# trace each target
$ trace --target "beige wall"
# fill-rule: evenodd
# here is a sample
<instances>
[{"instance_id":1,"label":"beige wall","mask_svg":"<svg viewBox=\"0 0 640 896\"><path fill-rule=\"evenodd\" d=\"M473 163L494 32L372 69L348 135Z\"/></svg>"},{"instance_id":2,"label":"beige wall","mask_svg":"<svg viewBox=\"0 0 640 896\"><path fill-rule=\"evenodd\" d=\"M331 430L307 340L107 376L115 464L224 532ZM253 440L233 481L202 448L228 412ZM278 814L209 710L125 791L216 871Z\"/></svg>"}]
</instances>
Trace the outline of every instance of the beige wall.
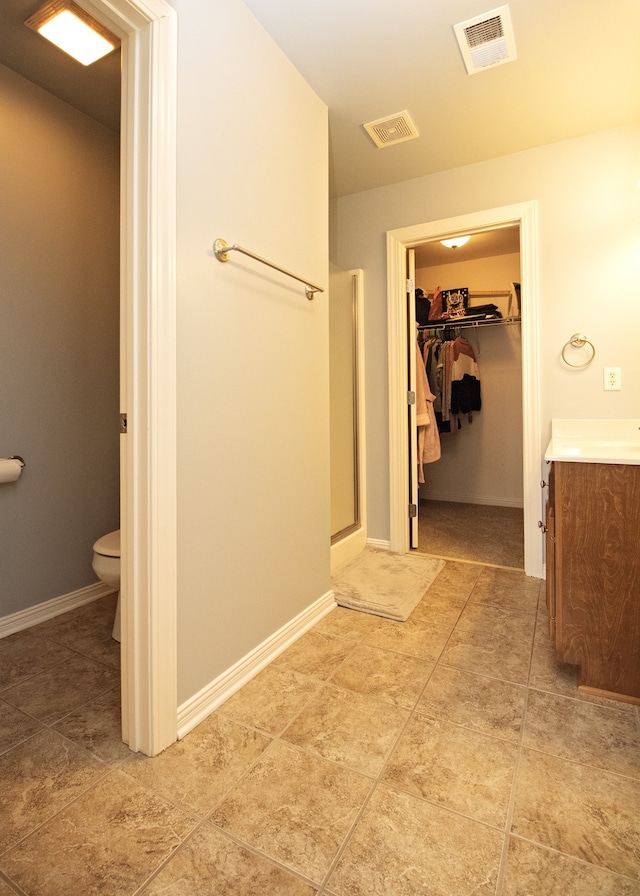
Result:
<instances>
[{"instance_id":1,"label":"beige wall","mask_svg":"<svg viewBox=\"0 0 640 896\"><path fill-rule=\"evenodd\" d=\"M328 285L327 112L322 103L239 0L220 5L206 0L171 0L179 15L177 285L178 542L178 629L179 705L195 694L329 591L329 438L328 301L325 293L308 302L302 285L237 254L221 265L211 253L215 238L235 242L319 284Z\"/></svg>"},{"instance_id":2,"label":"beige wall","mask_svg":"<svg viewBox=\"0 0 640 896\"><path fill-rule=\"evenodd\" d=\"M343 268L364 267L367 285L367 415L369 536L383 540L389 538L387 353L385 231L536 199L539 213L540 381L541 460L553 417L635 417L639 416L640 372L637 341L640 328L640 196L639 184L640 125L634 125L495 159L339 199L333 206L331 260ZM595 362L587 370L575 371L564 366L559 355L565 342L578 331L594 341L597 353ZM602 367L621 366L624 387L621 392L603 392Z\"/></svg>"},{"instance_id":3,"label":"beige wall","mask_svg":"<svg viewBox=\"0 0 640 896\"><path fill-rule=\"evenodd\" d=\"M0 333L0 457L18 453L27 461L25 471L16 483L0 485L0 618L97 582L91 566L94 539L119 525L118 487L119 161L119 137L8 69L0 65L0 286L2 313Z\"/></svg>"},{"instance_id":4,"label":"beige wall","mask_svg":"<svg viewBox=\"0 0 640 896\"><path fill-rule=\"evenodd\" d=\"M425 483L420 488L420 498L504 506L523 507L522 404L522 351L520 325L502 325L466 329L462 333L472 344L480 372L482 411L475 413L471 424L463 416L461 430L441 434L441 459L424 467ZM510 291L512 282L520 282L520 256L516 253L416 269L416 285L428 291L439 285L443 289L466 287L471 291ZM496 304L505 318L508 312L508 297L471 297L470 306L488 303Z\"/></svg>"}]
</instances>

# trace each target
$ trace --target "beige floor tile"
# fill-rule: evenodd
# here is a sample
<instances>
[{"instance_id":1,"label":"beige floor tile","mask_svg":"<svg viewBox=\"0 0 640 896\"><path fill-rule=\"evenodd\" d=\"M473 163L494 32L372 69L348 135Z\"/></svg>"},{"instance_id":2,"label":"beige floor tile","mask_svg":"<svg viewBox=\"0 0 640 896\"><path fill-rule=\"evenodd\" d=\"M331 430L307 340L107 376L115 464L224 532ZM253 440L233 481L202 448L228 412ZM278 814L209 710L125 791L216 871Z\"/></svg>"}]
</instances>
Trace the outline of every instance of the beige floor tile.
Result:
<instances>
[{"instance_id":1,"label":"beige floor tile","mask_svg":"<svg viewBox=\"0 0 640 896\"><path fill-rule=\"evenodd\" d=\"M0 877L0 896L16 896L16 891L11 887Z\"/></svg>"},{"instance_id":2,"label":"beige floor tile","mask_svg":"<svg viewBox=\"0 0 640 896\"><path fill-rule=\"evenodd\" d=\"M640 733L634 714L612 707L604 707L569 698L531 690L527 707L524 737L525 746L563 758L604 769L615 773L640 779Z\"/></svg>"},{"instance_id":3,"label":"beige floor tile","mask_svg":"<svg viewBox=\"0 0 640 896\"><path fill-rule=\"evenodd\" d=\"M6 703L0 699L0 754L20 743L42 729L43 725L39 722Z\"/></svg>"},{"instance_id":4,"label":"beige floor tile","mask_svg":"<svg viewBox=\"0 0 640 896\"><path fill-rule=\"evenodd\" d=\"M631 878L640 880L640 782L541 753L525 750L519 771L512 829L515 834Z\"/></svg>"},{"instance_id":5,"label":"beige floor tile","mask_svg":"<svg viewBox=\"0 0 640 896\"><path fill-rule=\"evenodd\" d=\"M30 896L60 896L67 893L85 896L131 896L171 854L194 827L195 820L160 798L140 787L120 772L114 771L1 859L2 869Z\"/></svg>"},{"instance_id":6,"label":"beige floor tile","mask_svg":"<svg viewBox=\"0 0 640 896\"><path fill-rule=\"evenodd\" d=\"M517 746L441 720L416 715L409 723L392 755L382 778L389 785L477 820L501 828L505 827L511 790L518 752Z\"/></svg>"},{"instance_id":7,"label":"beige floor tile","mask_svg":"<svg viewBox=\"0 0 640 896\"><path fill-rule=\"evenodd\" d=\"M467 631L500 636L505 642L505 647L509 648L512 643L518 644L526 643L529 652L531 651L536 619L534 614L502 608L493 605L476 602L471 598L467 603L456 625L456 631Z\"/></svg>"},{"instance_id":8,"label":"beige floor tile","mask_svg":"<svg viewBox=\"0 0 640 896\"><path fill-rule=\"evenodd\" d=\"M523 572L487 567L483 567L470 597L470 602L496 606L504 609L536 614L541 586L541 581L536 578L526 576Z\"/></svg>"},{"instance_id":9,"label":"beige floor tile","mask_svg":"<svg viewBox=\"0 0 640 896\"><path fill-rule=\"evenodd\" d=\"M35 628L16 633L0 640L0 696L5 689L26 679L32 678L43 671L66 660L74 655L69 649L35 634Z\"/></svg>"},{"instance_id":10,"label":"beige floor tile","mask_svg":"<svg viewBox=\"0 0 640 896\"><path fill-rule=\"evenodd\" d=\"M524 716L526 688L509 682L477 675L437 665L415 709L420 712L506 740L517 743L520 738Z\"/></svg>"},{"instance_id":11,"label":"beige floor tile","mask_svg":"<svg viewBox=\"0 0 640 896\"><path fill-rule=\"evenodd\" d=\"M367 775L377 776L409 715L409 711L351 691L327 685L282 735L283 740Z\"/></svg>"},{"instance_id":12,"label":"beige floor tile","mask_svg":"<svg viewBox=\"0 0 640 896\"><path fill-rule=\"evenodd\" d=\"M52 724L97 696L118 687L120 683L120 673L116 670L83 656L73 654L64 662L45 670L32 678L21 682L2 692L2 699L19 709L47 724Z\"/></svg>"},{"instance_id":13,"label":"beige floor tile","mask_svg":"<svg viewBox=\"0 0 640 896\"><path fill-rule=\"evenodd\" d=\"M512 837L510 841L506 873L502 896L640 896L640 883L621 877L606 870Z\"/></svg>"},{"instance_id":14,"label":"beige floor tile","mask_svg":"<svg viewBox=\"0 0 640 896\"><path fill-rule=\"evenodd\" d=\"M454 585L435 589L435 582L413 611L409 619L415 621L423 621L432 623L452 629L455 625L466 603L467 598L459 596Z\"/></svg>"},{"instance_id":15,"label":"beige floor tile","mask_svg":"<svg viewBox=\"0 0 640 896\"><path fill-rule=\"evenodd\" d=\"M120 702L120 692L119 687L103 695L66 716L53 728L106 763L114 763L121 762L134 756L122 739L122 732Z\"/></svg>"},{"instance_id":16,"label":"beige floor tile","mask_svg":"<svg viewBox=\"0 0 640 896\"><path fill-rule=\"evenodd\" d=\"M125 771L145 786L187 810L205 816L258 758L270 742L268 737L236 722L214 713L181 740L172 745L156 757L150 758L137 754L124 767Z\"/></svg>"},{"instance_id":17,"label":"beige floor tile","mask_svg":"<svg viewBox=\"0 0 640 896\"><path fill-rule=\"evenodd\" d=\"M371 787L371 780L354 772L276 741L270 747L242 781L215 810L210 819L214 824L317 884L324 878L339 848L353 823Z\"/></svg>"},{"instance_id":18,"label":"beige floor tile","mask_svg":"<svg viewBox=\"0 0 640 896\"><path fill-rule=\"evenodd\" d=\"M50 730L44 730L0 756L0 819L0 853L36 828L106 774L105 766L86 752Z\"/></svg>"},{"instance_id":19,"label":"beige floor tile","mask_svg":"<svg viewBox=\"0 0 640 896\"><path fill-rule=\"evenodd\" d=\"M291 721L309 702L322 685L319 681L289 670L268 666L224 703L219 710L220 714L264 731L273 736L279 735Z\"/></svg>"},{"instance_id":20,"label":"beige floor tile","mask_svg":"<svg viewBox=\"0 0 640 896\"><path fill-rule=\"evenodd\" d=\"M470 595L483 567L476 564L447 560L444 567L430 587L427 596L432 595L440 597L448 597L451 601L464 603Z\"/></svg>"},{"instance_id":21,"label":"beige floor tile","mask_svg":"<svg viewBox=\"0 0 640 896\"><path fill-rule=\"evenodd\" d=\"M504 636L498 632L461 630L456 627L442 653L440 663L474 673L482 674L521 684L527 683L531 654L531 644L527 641L505 642Z\"/></svg>"},{"instance_id":22,"label":"beige floor tile","mask_svg":"<svg viewBox=\"0 0 640 896\"><path fill-rule=\"evenodd\" d=\"M494 896L503 836L495 830L408 795L379 786L365 810L357 827L328 882L327 892L339 896L455 896L472 893L476 896Z\"/></svg>"},{"instance_id":23,"label":"beige floor tile","mask_svg":"<svg viewBox=\"0 0 640 896\"><path fill-rule=\"evenodd\" d=\"M34 628L34 632L113 668L120 669L120 644L112 638L112 631L118 594L114 593L83 606L71 613L67 613L42 623Z\"/></svg>"},{"instance_id":24,"label":"beige floor tile","mask_svg":"<svg viewBox=\"0 0 640 896\"><path fill-rule=\"evenodd\" d=\"M312 629L317 633L347 638L352 641L362 641L373 627L378 623L379 617L368 613L337 606L336 609L326 615Z\"/></svg>"},{"instance_id":25,"label":"beige floor tile","mask_svg":"<svg viewBox=\"0 0 640 896\"><path fill-rule=\"evenodd\" d=\"M389 620L381 620L371 631L365 640L368 645L374 646L420 658L427 661L436 662L440 655L454 626L445 627L422 619L415 619L410 617L406 622L396 622Z\"/></svg>"},{"instance_id":26,"label":"beige floor tile","mask_svg":"<svg viewBox=\"0 0 640 896\"><path fill-rule=\"evenodd\" d=\"M344 688L410 709L414 707L434 667L432 663L426 662L420 659L365 645L360 645L355 648L333 676L332 683Z\"/></svg>"},{"instance_id":27,"label":"beige floor tile","mask_svg":"<svg viewBox=\"0 0 640 896\"><path fill-rule=\"evenodd\" d=\"M549 635L544 618L539 614L534 640L532 656L531 671L529 682L530 686L541 690L573 697L580 697L577 688L577 667L573 665L562 663L556 659L554 646Z\"/></svg>"},{"instance_id":28,"label":"beige floor tile","mask_svg":"<svg viewBox=\"0 0 640 896\"><path fill-rule=\"evenodd\" d=\"M224 896L313 896L317 890L261 857L240 846L218 830L205 825L197 830L176 853L149 885L142 890L140 896L212 896L216 894Z\"/></svg>"},{"instance_id":29,"label":"beige floor tile","mask_svg":"<svg viewBox=\"0 0 640 896\"><path fill-rule=\"evenodd\" d=\"M274 668L298 672L323 681L329 678L352 650L356 642L345 638L319 633L313 629L305 634L271 663Z\"/></svg>"}]
</instances>

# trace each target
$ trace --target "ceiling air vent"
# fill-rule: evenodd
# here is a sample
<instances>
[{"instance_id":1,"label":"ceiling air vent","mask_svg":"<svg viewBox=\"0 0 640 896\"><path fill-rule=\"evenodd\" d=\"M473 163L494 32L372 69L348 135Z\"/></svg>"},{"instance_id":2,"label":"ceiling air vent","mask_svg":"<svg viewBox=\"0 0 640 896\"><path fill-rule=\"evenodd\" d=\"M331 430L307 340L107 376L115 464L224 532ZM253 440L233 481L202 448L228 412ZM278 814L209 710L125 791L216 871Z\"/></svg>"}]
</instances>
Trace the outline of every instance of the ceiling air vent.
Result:
<instances>
[{"instance_id":1,"label":"ceiling air vent","mask_svg":"<svg viewBox=\"0 0 640 896\"><path fill-rule=\"evenodd\" d=\"M363 126L378 148L381 148L416 138L420 135L406 110L394 115L364 124Z\"/></svg>"},{"instance_id":2,"label":"ceiling air vent","mask_svg":"<svg viewBox=\"0 0 640 896\"><path fill-rule=\"evenodd\" d=\"M453 26L468 74L472 74L497 65L513 61L517 58L514 35L508 6L506 5Z\"/></svg>"}]
</instances>

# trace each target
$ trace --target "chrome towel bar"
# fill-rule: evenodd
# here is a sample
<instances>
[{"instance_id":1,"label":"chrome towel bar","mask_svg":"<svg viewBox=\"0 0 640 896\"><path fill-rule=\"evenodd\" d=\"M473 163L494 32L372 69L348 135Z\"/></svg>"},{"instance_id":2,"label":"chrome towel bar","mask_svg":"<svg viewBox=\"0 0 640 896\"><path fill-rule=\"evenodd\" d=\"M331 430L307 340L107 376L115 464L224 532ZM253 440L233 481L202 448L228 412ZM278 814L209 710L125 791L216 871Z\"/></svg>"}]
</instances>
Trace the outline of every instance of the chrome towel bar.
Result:
<instances>
[{"instance_id":1,"label":"chrome towel bar","mask_svg":"<svg viewBox=\"0 0 640 896\"><path fill-rule=\"evenodd\" d=\"M228 245L224 239L216 239L214 243L214 254L219 261L224 262L229 261L229 252L233 251L237 251L304 284L305 288L305 293L308 300L312 300L316 292L325 292L322 287L312 284L306 279L298 276L276 264L236 244Z\"/></svg>"}]
</instances>

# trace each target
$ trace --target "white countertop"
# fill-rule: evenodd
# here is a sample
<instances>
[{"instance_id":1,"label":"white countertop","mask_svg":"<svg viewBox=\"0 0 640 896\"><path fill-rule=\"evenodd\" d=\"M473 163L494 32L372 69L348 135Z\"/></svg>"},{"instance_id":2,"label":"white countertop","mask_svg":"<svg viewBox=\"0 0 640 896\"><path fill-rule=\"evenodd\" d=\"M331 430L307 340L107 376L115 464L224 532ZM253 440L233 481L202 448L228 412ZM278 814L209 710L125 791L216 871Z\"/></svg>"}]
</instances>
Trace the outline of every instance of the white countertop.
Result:
<instances>
[{"instance_id":1,"label":"white countertop","mask_svg":"<svg viewBox=\"0 0 640 896\"><path fill-rule=\"evenodd\" d=\"M640 465L640 419L553 419L552 424L552 434L544 459L550 461L625 464Z\"/></svg>"}]
</instances>

